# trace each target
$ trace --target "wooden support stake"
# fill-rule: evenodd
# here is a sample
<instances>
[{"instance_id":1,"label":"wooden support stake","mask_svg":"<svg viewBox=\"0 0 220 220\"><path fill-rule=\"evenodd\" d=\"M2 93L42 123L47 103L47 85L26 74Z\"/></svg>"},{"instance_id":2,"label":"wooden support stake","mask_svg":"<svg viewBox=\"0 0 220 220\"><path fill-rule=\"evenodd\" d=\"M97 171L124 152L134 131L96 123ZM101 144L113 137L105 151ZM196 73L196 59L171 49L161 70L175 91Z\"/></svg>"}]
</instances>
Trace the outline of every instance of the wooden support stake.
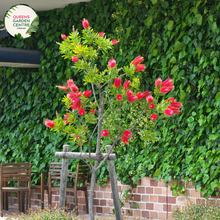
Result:
<instances>
[{"instance_id":1,"label":"wooden support stake","mask_svg":"<svg viewBox=\"0 0 220 220\"><path fill-rule=\"evenodd\" d=\"M64 208L65 206L66 192L67 182L68 166L68 159L64 158L62 160L61 180L60 181L60 191L59 204L59 208ZM64 144L63 149L64 154L65 152L69 152L70 147L69 145L65 145Z\"/></svg>"},{"instance_id":2,"label":"wooden support stake","mask_svg":"<svg viewBox=\"0 0 220 220\"><path fill-rule=\"evenodd\" d=\"M114 164L114 160L106 160L108 161L108 165L110 177L110 179L112 191L114 205L115 213L116 220L122 220L121 210L120 207L120 203L119 199L117 183L116 178L115 168ZM108 153L111 147L112 146L108 145L106 147L106 152Z\"/></svg>"}]
</instances>

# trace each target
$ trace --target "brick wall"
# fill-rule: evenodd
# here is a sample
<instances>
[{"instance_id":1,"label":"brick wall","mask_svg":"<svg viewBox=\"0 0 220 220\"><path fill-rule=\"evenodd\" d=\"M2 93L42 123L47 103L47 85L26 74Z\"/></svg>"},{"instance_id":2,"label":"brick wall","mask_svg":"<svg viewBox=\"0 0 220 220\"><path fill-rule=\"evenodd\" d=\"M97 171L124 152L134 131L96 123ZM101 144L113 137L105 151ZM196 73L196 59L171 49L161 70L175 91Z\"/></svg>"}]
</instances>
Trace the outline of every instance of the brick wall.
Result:
<instances>
[{"instance_id":1,"label":"brick wall","mask_svg":"<svg viewBox=\"0 0 220 220\"><path fill-rule=\"evenodd\" d=\"M200 192L195 192L195 187L191 184L186 191L186 195L182 195L175 198L170 188L173 182L171 182L167 185L161 180L157 182L152 178L146 177L144 179L137 182L137 188L132 190L133 198L133 202L126 203L122 209L123 214L127 216L132 216L149 218L165 219L169 218L172 214L172 210L178 206L182 208L186 203L188 197L192 202L207 201L201 196ZM94 212L97 213L109 214L113 214L114 207L112 198L110 181L108 181L106 186L95 186L94 201ZM86 210L85 199L83 191L78 191L77 194L78 198L78 202L79 212L85 212ZM40 193L36 190L32 190L32 199L31 204L36 206L40 206ZM74 197L73 193L67 192L66 203L67 201L67 206L71 209L75 208L74 201ZM52 192L52 207L58 207L59 197L59 191ZM121 197L121 191L126 189L130 186L123 185L118 181L118 189ZM11 204L17 204L17 198L10 195L9 202ZM209 201L216 200L214 199L220 200L220 196L216 197L210 197ZM48 200L47 191L45 191L45 203L47 204ZM139 208L137 209L134 205L134 203L137 203Z\"/></svg>"}]
</instances>

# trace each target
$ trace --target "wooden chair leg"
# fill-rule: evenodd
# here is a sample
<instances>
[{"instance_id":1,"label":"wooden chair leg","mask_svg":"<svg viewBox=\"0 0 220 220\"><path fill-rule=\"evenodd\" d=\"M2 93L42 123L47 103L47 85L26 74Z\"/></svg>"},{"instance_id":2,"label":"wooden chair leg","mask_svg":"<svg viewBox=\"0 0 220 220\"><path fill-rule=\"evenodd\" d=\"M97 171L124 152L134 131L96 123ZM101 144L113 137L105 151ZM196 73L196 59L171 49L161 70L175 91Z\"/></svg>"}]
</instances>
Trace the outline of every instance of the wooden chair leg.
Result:
<instances>
[{"instance_id":1,"label":"wooden chair leg","mask_svg":"<svg viewBox=\"0 0 220 220\"><path fill-rule=\"evenodd\" d=\"M0 188L0 214L2 218L3 216L3 194L4 194ZM1 189L1 185L0 187Z\"/></svg>"},{"instance_id":2,"label":"wooden chair leg","mask_svg":"<svg viewBox=\"0 0 220 220\"><path fill-rule=\"evenodd\" d=\"M74 190L74 197L75 203L76 215L78 215L78 205L77 192L78 191Z\"/></svg>"},{"instance_id":3,"label":"wooden chair leg","mask_svg":"<svg viewBox=\"0 0 220 220\"><path fill-rule=\"evenodd\" d=\"M41 190L40 188L41 192L41 209L44 209L44 176L42 172L41 174Z\"/></svg>"},{"instance_id":4,"label":"wooden chair leg","mask_svg":"<svg viewBox=\"0 0 220 220\"><path fill-rule=\"evenodd\" d=\"M20 195L20 191L17 192L18 202L18 209L20 213L21 211L21 204L20 199L21 201Z\"/></svg>"},{"instance_id":5,"label":"wooden chair leg","mask_svg":"<svg viewBox=\"0 0 220 220\"><path fill-rule=\"evenodd\" d=\"M51 207L52 193L51 188L51 177L49 173L48 178L48 203L50 209Z\"/></svg>"},{"instance_id":6,"label":"wooden chair leg","mask_svg":"<svg viewBox=\"0 0 220 220\"><path fill-rule=\"evenodd\" d=\"M86 213L89 213L88 208L88 201L87 188L84 192L86 205Z\"/></svg>"},{"instance_id":7,"label":"wooden chair leg","mask_svg":"<svg viewBox=\"0 0 220 220\"><path fill-rule=\"evenodd\" d=\"M31 209L31 189L29 189L28 194L28 209Z\"/></svg>"}]
</instances>

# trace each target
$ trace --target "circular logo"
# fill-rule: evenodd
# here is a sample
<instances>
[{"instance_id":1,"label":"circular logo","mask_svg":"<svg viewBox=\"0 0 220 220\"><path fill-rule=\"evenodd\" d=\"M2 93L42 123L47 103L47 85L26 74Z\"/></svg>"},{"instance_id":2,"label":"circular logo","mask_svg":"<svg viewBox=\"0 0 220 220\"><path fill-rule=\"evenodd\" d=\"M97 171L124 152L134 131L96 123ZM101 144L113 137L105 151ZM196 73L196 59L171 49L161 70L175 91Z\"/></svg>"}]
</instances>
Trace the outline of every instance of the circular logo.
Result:
<instances>
[{"instance_id":1,"label":"circular logo","mask_svg":"<svg viewBox=\"0 0 220 220\"><path fill-rule=\"evenodd\" d=\"M27 38L31 36L30 34L37 31L39 23L39 18L35 11L29 6L27 5L26 5L21 4L13 6L6 12L4 19L4 25L8 33L14 37L19 36L22 38Z\"/></svg>"}]
</instances>

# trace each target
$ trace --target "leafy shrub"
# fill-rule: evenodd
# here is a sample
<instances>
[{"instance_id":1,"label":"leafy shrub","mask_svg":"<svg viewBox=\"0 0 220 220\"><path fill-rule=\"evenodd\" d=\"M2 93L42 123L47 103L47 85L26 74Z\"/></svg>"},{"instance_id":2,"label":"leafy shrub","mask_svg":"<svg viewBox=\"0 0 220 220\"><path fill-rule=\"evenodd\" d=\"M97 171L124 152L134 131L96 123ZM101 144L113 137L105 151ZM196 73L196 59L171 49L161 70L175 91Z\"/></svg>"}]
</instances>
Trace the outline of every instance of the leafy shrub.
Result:
<instances>
[{"instance_id":1,"label":"leafy shrub","mask_svg":"<svg viewBox=\"0 0 220 220\"><path fill-rule=\"evenodd\" d=\"M206 220L215 220L220 219L220 204L218 203L209 203L205 204L204 202L199 202L198 204L192 203L194 202L189 201L186 206L182 211L178 208L173 211L173 216L175 220L197 220L201 219Z\"/></svg>"}]
</instances>

